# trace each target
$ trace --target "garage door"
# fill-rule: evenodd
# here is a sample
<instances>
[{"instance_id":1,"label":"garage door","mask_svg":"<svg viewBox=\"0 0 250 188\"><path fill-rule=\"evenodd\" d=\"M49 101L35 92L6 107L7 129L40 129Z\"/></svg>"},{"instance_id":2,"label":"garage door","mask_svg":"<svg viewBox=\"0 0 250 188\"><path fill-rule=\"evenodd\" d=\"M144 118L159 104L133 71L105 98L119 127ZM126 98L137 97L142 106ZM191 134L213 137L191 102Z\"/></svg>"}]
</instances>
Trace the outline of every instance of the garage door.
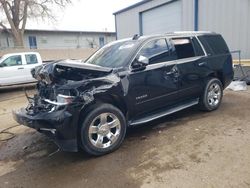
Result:
<instances>
[{"instance_id":1,"label":"garage door","mask_svg":"<svg viewBox=\"0 0 250 188\"><path fill-rule=\"evenodd\" d=\"M181 9L181 1L179 0L168 4L146 11L141 14L142 33L143 35L156 34L160 34L172 31L180 31L181 29L181 14L182 16Z\"/></svg>"}]
</instances>

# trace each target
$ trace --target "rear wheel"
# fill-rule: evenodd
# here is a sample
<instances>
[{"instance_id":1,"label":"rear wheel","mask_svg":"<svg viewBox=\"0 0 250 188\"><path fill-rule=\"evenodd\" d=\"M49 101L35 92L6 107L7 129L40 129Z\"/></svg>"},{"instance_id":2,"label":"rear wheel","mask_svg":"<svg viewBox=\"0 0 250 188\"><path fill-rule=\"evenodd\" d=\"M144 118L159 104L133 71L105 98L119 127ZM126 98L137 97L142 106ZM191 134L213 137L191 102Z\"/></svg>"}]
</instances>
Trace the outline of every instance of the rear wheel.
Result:
<instances>
[{"instance_id":1,"label":"rear wheel","mask_svg":"<svg viewBox=\"0 0 250 188\"><path fill-rule=\"evenodd\" d=\"M88 153L92 155L96 155L97 156L106 154L111 152L115 150L120 146L124 139L126 132L126 122L124 116L121 111L117 108L109 104L102 104L97 106L94 110L90 111L81 125L81 136L82 148Z\"/></svg>"},{"instance_id":2,"label":"rear wheel","mask_svg":"<svg viewBox=\"0 0 250 188\"><path fill-rule=\"evenodd\" d=\"M212 111L217 109L220 105L222 100L223 94L223 89L222 84L220 80L216 78L211 78L213 79L208 80L203 94L200 99L200 100L199 104L201 109L207 111Z\"/></svg>"}]
</instances>

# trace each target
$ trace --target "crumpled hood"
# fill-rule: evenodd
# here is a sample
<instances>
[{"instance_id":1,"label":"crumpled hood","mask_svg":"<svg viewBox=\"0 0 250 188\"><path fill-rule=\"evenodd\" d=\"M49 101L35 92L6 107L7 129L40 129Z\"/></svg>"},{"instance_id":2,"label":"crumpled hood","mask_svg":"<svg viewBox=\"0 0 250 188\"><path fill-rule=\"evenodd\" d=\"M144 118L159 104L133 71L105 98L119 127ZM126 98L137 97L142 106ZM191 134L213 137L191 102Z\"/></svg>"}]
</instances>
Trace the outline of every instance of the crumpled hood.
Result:
<instances>
[{"instance_id":1,"label":"crumpled hood","mask_svg":"<svg viewBox=\"0 0 250 188\"><path fill-rule=\"evenodd\" d=\"M113 70L111 69L113 68L103 67L91 64L81 62L72 60L66 60L62 61L58 62L57 61L56 66L60 67L64 67L75 68L81 69L92 72L100 72L109 73Z\"/></svg>"},{"instance_id":2,"label":"crumpled hood","mask_svg":"<svg viewBox=\"0 0 250 188\"><path fill-rule=\"evenodd\" d=\"M61 82L62 80L73 81L80 81L88 79L102 77L107 75L111 73L113 69L111 68L98 66L77 61L71 60L59 60L61 61L56 61L51 63L42 65L37 67L31 71L33 77L38 80L42 80L46 82L48 84Z\"/></svg>"}]
</instances>

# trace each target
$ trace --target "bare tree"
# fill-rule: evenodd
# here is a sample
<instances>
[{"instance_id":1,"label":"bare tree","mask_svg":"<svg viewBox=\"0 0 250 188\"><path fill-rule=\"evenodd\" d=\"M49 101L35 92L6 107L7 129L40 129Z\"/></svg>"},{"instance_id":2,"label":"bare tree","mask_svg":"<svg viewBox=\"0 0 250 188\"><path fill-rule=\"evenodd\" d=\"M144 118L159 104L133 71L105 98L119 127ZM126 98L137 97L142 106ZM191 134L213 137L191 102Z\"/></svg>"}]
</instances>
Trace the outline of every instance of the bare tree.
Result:
<instances>
[{"instance_id":1,"label":"bare tree","mask_svg":"<svg viewBox=\"0 0 250 188\"><path fill-rule=\"evenodd\" d=\"M5 16L5 18L7 21L10 28L9 30L6 25L5 23L4 25L4 18L0 18L0 27L8 32L13 35L14 39L15 47L24 47L23 35L26 27L27 19L32 18L38 19L39 18L46 19L44 18L55 19L55 16L52 11L51 8L52 7L58 6L62 8L66 6L69 3L71 3L71 0L0 0L0 11L2 11Z\"/></svg>"},{"instance_id":2,"label":"bare tree","mask_svg":"<svg viewBox=\"0 0 250 188\"><path fill-rule=\"evenodd\" d=\"M90 38L86 38L86 40L88 43L90 47L91 48L95 48L96 46L96 42L94 37Z\"/></svg>"}]
</instances>

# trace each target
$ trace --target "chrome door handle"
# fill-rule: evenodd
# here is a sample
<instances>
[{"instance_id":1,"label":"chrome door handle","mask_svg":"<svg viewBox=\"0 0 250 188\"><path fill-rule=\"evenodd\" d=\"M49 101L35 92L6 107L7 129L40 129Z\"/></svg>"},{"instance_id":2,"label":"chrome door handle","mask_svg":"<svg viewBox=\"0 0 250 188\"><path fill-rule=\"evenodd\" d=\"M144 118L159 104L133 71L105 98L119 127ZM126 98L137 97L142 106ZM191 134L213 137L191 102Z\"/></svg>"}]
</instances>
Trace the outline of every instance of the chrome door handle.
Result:
<instances>
[{"instance_id":1,"label":"chrome door handle","mask_svg":"<svg viewBox=\"0 0 250 188\"><path fill-rule=\"evenodd\" d=\"M18 70L24 69L24 67L19 67Z\"/></svg>"},{"instance_id":2,"label":"chrome door handle","mask_svg":"<svg viewBox=\"0 0 250 188\"><path fill-rule=\"evenodd\" d=\"M165 72L165 74L169 76L174 74L176 72L171 71L169 72Z\"/></svg>"},{"instance_id":3,"label":"chrome door handle","mask_svg":"<svg viewBox=\"0 0 250 188\"><path fill-rule=\"evenodd\" d=\"M172 76L173 74L173 77L179 77L179 73L178 70L174 69L176 70L172 70L168 72L166 71L165 70L165 75L168 76Z\"/></svg>"},{"instance_id":4,"label":"chrome door handle","mask_svg":"<svg viewBox=\"0 0 250 188\"><path fill-rule=\"evenodd\" d=\"M202 63L198 63L198 66L202 67L200 66L206 66L207 64L207 62L200 62Z\"/></svg>"}]
</instances>

